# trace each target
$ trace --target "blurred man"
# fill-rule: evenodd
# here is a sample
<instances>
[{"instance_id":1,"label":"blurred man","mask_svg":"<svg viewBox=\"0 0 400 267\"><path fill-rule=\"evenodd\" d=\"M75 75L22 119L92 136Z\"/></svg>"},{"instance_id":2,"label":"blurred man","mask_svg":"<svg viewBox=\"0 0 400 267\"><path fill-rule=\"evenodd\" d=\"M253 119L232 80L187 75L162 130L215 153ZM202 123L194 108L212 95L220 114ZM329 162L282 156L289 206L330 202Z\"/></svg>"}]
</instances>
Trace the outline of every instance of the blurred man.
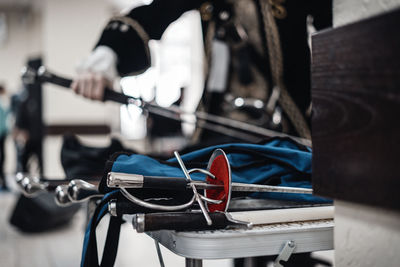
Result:
<instances>
[{"instance_id":1,"label":"blurred man","mask_svg":"<svg viewBox=\"0 0 400 267\"><path fill-rule=\"evenodd\" d=\"M184 12L195 9L199 10L201 15L207 68L206 86L202 106L208 112L249 122L261 126L310 138L309 124L306 115L310 105L310 54L308 43L307 19L312 15L315 28L319 29L331 26L332 0L216 0L212 1L198 0L155 0L149 5L136 8L125 15L112 18L105 28L95 48L84 63L78 76L72 85L72 89L77 93L92 99L102 100L105 86L118 76L134 75L145 71L151 64L148 42L151 39L160 39L167 26L181 16Z\"/></svg>"},{"instance_id":2,"label":"blurred man","mask_svg":"<svg viewBox=\"0 0 400 267\"><path fill-rule=\"evenodd\" d=\"M3 189L7 189L6 176L5 178L4 170L5 148L5 142L8 132L7 118L9 113L8 109L6 108L5 107L4 101L1 101L0 100L0 187ZM1 100L3 100L4 97L6 93L6 88L2 85L0 85L0 96Z\"/></svg>"},{"instance_id":3,"label":"blurred man","mask_svg":"<svg viewBox=\"0 0 400 267\"><path fill-rule=\"evenodd\" d=\"M33 175L43 174L43 148L42 148L44 132L43 128L42 111L42 89L40 83L27 84L23 84L22 92L12 98L12 108L15 113L15 123L13 131L13 136L16 144L17 152L17 172L31 173ZM42 65L42 58L32 58L27 61L27 66L36 70Z\"/></svg>"}]
</instances>

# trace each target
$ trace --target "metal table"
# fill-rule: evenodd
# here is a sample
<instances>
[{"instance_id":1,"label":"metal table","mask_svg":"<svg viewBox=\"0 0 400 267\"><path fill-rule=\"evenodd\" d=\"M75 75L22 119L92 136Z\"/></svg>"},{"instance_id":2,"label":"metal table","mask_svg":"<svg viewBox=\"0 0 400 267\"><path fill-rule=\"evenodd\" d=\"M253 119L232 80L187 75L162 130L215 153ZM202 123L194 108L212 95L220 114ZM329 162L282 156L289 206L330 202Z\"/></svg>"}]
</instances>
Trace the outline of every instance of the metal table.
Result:
<instances>
[{"instance_id":1,"label":"metal table","mask_svg":"<svg viewBox=\"0 0 400 267\"><path fill-rule=\"evenodd\" d=\"M174 253L186 258L186 266L202 266L202 259L214 259L241 258L261 256L288 254L287 258L293 253L298 253L309 252L333 249L333 228L334 224L333 220L319 220L291 223L281 223L255 227L249 230L238 229L230 230L203 231L193 232L179 232L167 230L148 232L147 234ZM286 250L290 244L290 251Z\"/></svg>"}]
</instances>

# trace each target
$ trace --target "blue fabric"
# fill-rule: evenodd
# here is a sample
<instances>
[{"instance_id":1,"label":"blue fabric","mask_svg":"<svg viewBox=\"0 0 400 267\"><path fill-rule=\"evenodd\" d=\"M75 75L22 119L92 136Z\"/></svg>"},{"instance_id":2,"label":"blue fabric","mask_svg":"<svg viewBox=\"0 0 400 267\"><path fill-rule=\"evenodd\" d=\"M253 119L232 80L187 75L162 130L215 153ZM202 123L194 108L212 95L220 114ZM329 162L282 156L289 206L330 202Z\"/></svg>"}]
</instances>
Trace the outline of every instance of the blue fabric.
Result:
<instances>
[{"instance_id":1,"label":"blue fabric","mask_svg":"<svg viewBox=\"0 0 400 267\"><path fill-rule=\"evenodd\" d=\"M3 136L7 134L9 129L8 125L8 121L9 110L4 108L2 104L0 102L0 136Z\"/></svg>"},{"instance_id":2,"label":"blue fabric","mask_svg":"<svg viewBox=\"0 0 400 267\"><path fill-rule=\"evenodd\" d=\"M185 164L189 162L199 162L199 159L206 166L208 162L208 157L206 161L204 156L210 156L215 149L220 148L226 152L232 171L232 182L253 183L263 184L268 178L275 177L280 177L281 182L280 186L311 188L311 158L312 154L311 149L302 150L294 143L287 139L274 139L266 144L248 144L236 143L220 145L209 147L186 154L181 156ZM139 174L151 176L184 177L182 170L178 167L167 165L152 158L146 156L133 154L135 155L119 155L112 166L112 171L126 173ZM252 195L254 197L316 202L330 202L330 200L325 199L311 195L303 194L273 193L257 193ZM190 176L195 180L204 180L204 174L195 174ZM177 163L177 159L173 158L168 160L169 163ZM250 150L250 154L245 152Z\"/></svg>"}]
</instances>

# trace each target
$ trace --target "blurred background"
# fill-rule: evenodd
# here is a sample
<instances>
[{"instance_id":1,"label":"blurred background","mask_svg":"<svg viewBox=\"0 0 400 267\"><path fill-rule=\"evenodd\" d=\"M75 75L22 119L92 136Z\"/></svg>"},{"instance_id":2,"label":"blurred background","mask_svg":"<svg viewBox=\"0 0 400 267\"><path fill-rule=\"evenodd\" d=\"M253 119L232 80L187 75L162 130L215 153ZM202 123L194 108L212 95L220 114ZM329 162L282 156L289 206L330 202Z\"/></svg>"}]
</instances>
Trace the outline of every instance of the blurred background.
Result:
<instances>
[{"instance_id":1,"label":"blurred background","mask_svg":"<svg viewBox=\"0 0 400 267\"><path fill-rule=\"evenodd\" d=\"M150 2L138 0L65 1L43 0L0 0L0 83L4 85L8 98L22 91L21 77L21 69L28 61L40 58L45 66L56 73L69 77L73 77L80 62L93 48L101 32L109 18L126 9ZM49 84L43 85L42 114L45 136L43 140L43 149L44 175L54 177L64 177L63 172L57 157L52 154L61 149L60 137L56 133L63 133L70 127L81 127L86 134L94 133L95 137L89 136L90 142L102 144L102 132L108 136L122 134L126 141L131 141L140 151L154 149L174 149L183 145L184 139L175 138L177 142L166 142L174 147L166 148L162 139L152 147L145 147L151 143L142 141L146 136L146 121L139 109L111 104L97 103L75 95L65 89ZM202 55L203 51L200 21L198 13L194 11L186 14L167 29L161 41L151 41L152 67L140 76L122 78L121 84L126 94L141 96L147 101L154 100L161 106L169 106L179 99L183 86L192 96L184 105L189 109L195 109L202 92ZM6 160L6 171L11 174L15 169L12 153L14 149L10 138L7 138L7 151L10 156ZM190 133L190 128L186 130Z\"/></svg>"},{"instance_id":2,"label":"blurred background","mask_svg":"<svg viewBox=\"0 0 400 267\"><path fill-rule=\"evenodd\" d=\"M109 18L125 10L151 2L143 0L0 0L0 84L5 88L5 93L1 95L1 105L4 110L12 109L14 99L24 99L26 95L21 79L21 71L24 65L41 63L56 73L69 77L73 77L80 62L93 48ZM55 85L44 84L39 92L33 87L33 101L26 113L34 111L38 115L24 119L41 128L30 127L27 131L38 131L43 135L38 141L42 146L42 153L31 156L27 165L27 172L50 178L65 178L60 159L60 154L64 134L68 132L76 133L80 141L89 146L104 147L110 145L110 137L115 137L122 141L123 145L141 152L170 152L185 145L185 139L182 135L164 136L153 138L147 133L147 119L138 108L121 106L113 103L100 103L85 99ZM155 100L160 106L169 106L180 98L182 87L195 97L186 100L185 106L190 110L195 108L202 92L202 68L203 48L199 16L198 12L188 12L171 26L160 41L151 41L152 67L141 75L133 77L125 77L120 83L124 93L143 97L146 101ZM13 129L16 121L15 113L11 112L7 119L8 134L5 141L5 162L4 166L8 189L0 193L0 266L78 266L80 261L85 223L86 210L82 208L67 226L57 230L38 234L26 234L11 226L9 221L18 197L14 182L14 175L17 169L17 148L19 139L24 139L24 129L17 132ZM136 234L131 225L124 224L119 254L116 266L158 266L158 261L153 241L144 235ZM170 266L183 265L184 259L164 250L166 264ZM213 261L210 266L226 266L230 261ZM41 154L43 166L41 171L39 160ZM107 220L101 226L105 232ZM186 130L189 135L192 130L189 126ZM164 87L170 88L167 92Z\"/></svg>"},{"instance_id":3,"label":"blurred background","mask_svg":"<svg viewBox=\"0 0 400 267\"><path fill-rule=\"evenodd\" d=\"M113 103L102 103L86 99L56 85L44 84L39 87L24 85L21 79L21 72L24 66L44 66L57 74L71 78L76 75L77 67L95 46L101 32L111 17L139 5L149 4L152 0L0 0L0 138L5 144L4 170L7 188L0 188L0 266L20 267L25 266L78 266L81 258L83 236L87 220L86 206L70 212L74 214L65 226L43 233L25 233L12 226L9 222L21 200L14 178L16 172L20 171L51 179L65 178L60 153L65 142L64 134L74 133L77 139L69 139L69 143L101 148L112 146L111 138L117 138L122 145L139 153L154 153L158 155L168 155L188 144L188 137L195 131L191 125L163 124L154 117L150 118L135 106L123 106ZM186 111L195 111L204 89L204 53L203 40L199 11L190 11L170 25L159 41L150 40L151 67L141 74L117 80L115 84L123 93L152 101L164 108L177 103ZM391 214L382 209L335 200L335 259L338 266L369 266L358 262L372 264L386 255L388 260L395 259L399 237L399 212ZM129 223L124 223L122 231L116 266L159 266L153 240L144 234L137 234ZM333 5L333 29L347 24L400 8L400 0L334 0ZM166 266L184 266L184 259L162 248ZM99 244L104 244L108 217L100 223L98 234ZM204 261L204 266L232 266L231 260ZM320 257L333 261L333 251L317 252ZM309 26L309 33L316 30Z\"/></svg>"}]
</instances>

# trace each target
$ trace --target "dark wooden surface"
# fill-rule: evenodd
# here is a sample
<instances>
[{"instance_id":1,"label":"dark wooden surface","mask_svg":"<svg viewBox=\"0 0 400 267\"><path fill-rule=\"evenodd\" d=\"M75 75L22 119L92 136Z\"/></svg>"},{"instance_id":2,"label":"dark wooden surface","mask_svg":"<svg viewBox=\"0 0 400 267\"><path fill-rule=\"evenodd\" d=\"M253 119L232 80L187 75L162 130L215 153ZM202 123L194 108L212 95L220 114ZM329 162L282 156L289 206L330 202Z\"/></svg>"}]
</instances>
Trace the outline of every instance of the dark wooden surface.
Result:
<instances>
[{"instance_id":1,"label":"dark wooden surface","mask_svg":"<svg viewBox=\"0 0 400 267\"><path fill-rule=\"evenodd\" d=\"M312 85L313 116L312 121L313 160L313 186L316 194L333 198L400 210L400 9L396 11L349 25L319 33L313 36Z\"/></svg>"},{"instance_id":2,"label":"dark wooden surface","mask_svg":"<svg viewBox=\"0 0 400 267\"><path fill-rule=\"evenodd\" d=\"M52 124L54 125L46 125L45 128L45 134L48 135L56 135L71 134L92 135L101 135L108 134L112 131L108 125L68 125L70 124L64 125L58 125Z\"/></svg>"}]
</instances>

